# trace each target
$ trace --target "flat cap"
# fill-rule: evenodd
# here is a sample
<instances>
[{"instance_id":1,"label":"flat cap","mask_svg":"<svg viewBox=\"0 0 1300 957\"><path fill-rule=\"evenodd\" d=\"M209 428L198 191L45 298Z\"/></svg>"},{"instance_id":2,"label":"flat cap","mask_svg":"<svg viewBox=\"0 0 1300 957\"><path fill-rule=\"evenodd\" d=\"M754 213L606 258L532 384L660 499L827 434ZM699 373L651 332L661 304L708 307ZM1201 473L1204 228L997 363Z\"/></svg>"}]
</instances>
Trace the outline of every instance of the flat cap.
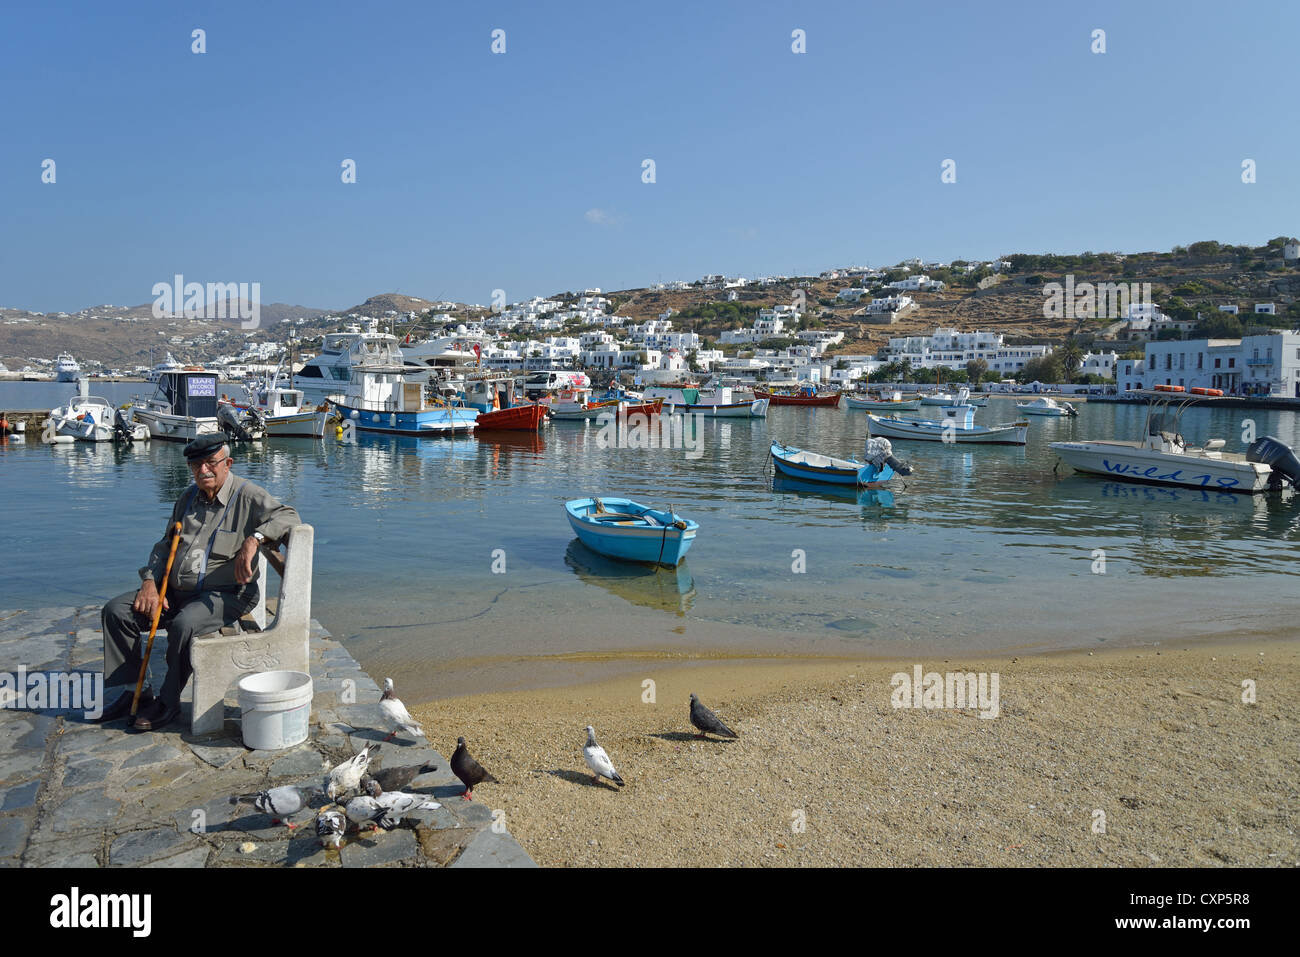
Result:
<instances>
[{"instance_id":1,"label":"flat cap","mask_svg":"<svg viewBox=\"0 0 1300 957\"><path fill-rule=\"evenodd\" d=\"M184 448L184 454L188 461L202 459L218 451L228 441L223 433L214 434L201 436L188 443Z\"/></svg>"}]
</instances>

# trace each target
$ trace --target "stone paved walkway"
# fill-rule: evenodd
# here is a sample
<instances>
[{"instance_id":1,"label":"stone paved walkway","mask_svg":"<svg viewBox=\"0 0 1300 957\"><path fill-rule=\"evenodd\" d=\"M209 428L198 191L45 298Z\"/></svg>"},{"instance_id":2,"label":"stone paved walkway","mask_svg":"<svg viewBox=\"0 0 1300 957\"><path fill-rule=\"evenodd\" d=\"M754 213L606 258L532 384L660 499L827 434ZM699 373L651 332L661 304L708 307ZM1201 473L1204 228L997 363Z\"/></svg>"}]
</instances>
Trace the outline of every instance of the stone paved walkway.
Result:
<instances>
[{"instance_id":1,"label":"stone paved walkway","mask_svg":"<svg viewBox=\"0 0 1300 957\"><path fill-rule=\"evenodd\" d=\"M421 866L536 866L510 833L493 830L490 807L464 799L444 756L403 734L381 748L384 766L436 763L438 771L418 778L408 790L427 793L443 807L414 813L396 830L348 837L340 851L322 848L314 833L314 812L303 811L293 822L302 825L292 832L249 806L229 804L229 796L279 784L320 783L327 768L384 734L377 707L380 691L344 648L313 620L311 662L314 690L311 737L304 744L279 752L246 750L238 736L238 708L228 698L226 733L207 739L190 738L188 692L182 722L153 733L127 734L122 720L105 727L86 720L81 710L17 707L31 703L0 692L0 866L77 867L321 866L326 867ZM0 611L0 673L67 671L99 673L103 664L98 606ZM151 673L158 688L166 637L163 633L155 640Z\"/></svg>"}]
</instances>

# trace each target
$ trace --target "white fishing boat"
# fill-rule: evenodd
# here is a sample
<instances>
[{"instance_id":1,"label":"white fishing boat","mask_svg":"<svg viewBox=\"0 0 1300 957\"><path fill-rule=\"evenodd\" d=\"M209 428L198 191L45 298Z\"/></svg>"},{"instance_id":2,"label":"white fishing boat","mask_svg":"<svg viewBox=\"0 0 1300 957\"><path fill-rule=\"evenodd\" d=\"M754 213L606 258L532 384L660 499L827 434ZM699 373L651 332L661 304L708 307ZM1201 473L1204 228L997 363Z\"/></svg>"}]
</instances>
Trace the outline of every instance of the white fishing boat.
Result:
<instances>
[{"instance_id":1,"label":"white fishing boat","mask_svg":"<svg viewBox=\"0 0 1300 957\"><path fill-rule=\"evenodd\" d=\"M404 381L402 365L385 366L365 364L352 367L349 388L345 395L332 397L329 402L337 407L345 420L352 422L358 431L426 437L447 436L469 433L475 429L478 409L427 398L423 383Z\"/></svg>"},{"instance_id":2,"label":"white fishing boat","mask_svg":"<svg viewBox=\"0 0 1300 957\"><path fill-rule=\"evenodd\" d=\"M278 438L301 437L320 439L325 436L331 414L327 408L307 403L301 390L280 386L278 376L259 382L250 383L245 387L251 398L250 404L229 403L235 408L245 412L256 411L268 437Z\"/></svg>"},{"instance_id":3,"label":"white fishing boat","mask_svg":"<svg viewBox=\"0 0 1300 957\"><path fill-rule=\"evenodd\" d=\"M1188 445L1180 431L1183 412L1199 398L1158 392L1137 392L1150 401L1142 438L1137 441L1104 440L1050 443L1062 461L1079 471L1144 483L1190 487L1251 494L1278 489L1285 484L1300 485L1300 462L1293 450L1272 435L1254 441L1244 454L1224 451L1225 439L1209 439L1200 446ZM1179 402L1172 412L1169 407L1173 401Z\"/></svg>"},{"instance_id":4,"label":"white fishing boat","mask_svg":"<svg viewBox=\"0 0 1300 957\"><path fill-rule=\"evenodd\" d=\"M173 441L188 442L202 435L211 435L222 431L218 419L217 377L215 373L180 371L163 373L159 378L155 394L146 401L134 403L133 410L135 419L147 426L152 437Z\"/></svg>"},{"instance_id":5,"label":"white fishing boat","mask_svg":"<svg viewBox=\"0 0 1300 957\"><path fill-rule=\"evenodd\" d=\"M928 406L936 406L949 407L954 405L956 401L956 397L950 393L944 392L937 392L924 395L919 401L921 405Z\"/></svg>"},{"instance_id":6,"label":"white fishing boat","mask_svg":"<svg viewBox=\"0 0 1300 957\"><path fill-rule=\"evenodd\" d=\"M55 381L60 382L76 382L80 378L81 369L71 354L65 352L58 355L55 361Z\"/></svg>"},{"instance_id":7,"label":"white fishing boat","mask_svg":"<svg viewBox=\"0 0 1300 957\"><path fill-rule=\"evenodd\" d=\"M977 426L974 422L975 408L967 405L944 407L944 418L940 420L919 420L878 416L868 411L868 428L871 435L897 439L911 439L940 442L947 444L1004 444L1023 445L1027 443L1028 421L988 426Z\"/></svg>"},{"instance_id":8,"label":"white fishing boat","mask_svg":"<svg viewBox=\"0 0 1300 957\"><path fill-rule=\"evenodd\" d=\"M681 386L654 386L644 389L644 400L663 399L663 414L698 414L710 417L726 417L735 418L766 417L769 403L769 399L759 398L746 401L736 401L730 388L704 388Z\"/></svg>"},{"instance_id":9,"label":"white fishing boat","mask_svg":"<svg viewBox=\"0 0 1300 957\"><path fill-rule=\"evenodd\" d=\"M1054 417L1069 417L1078 415L1077 409L1069 403L1059 403L1049 397L1044 396L1027 403L1016 403L1017 409L1023 414L1027 414Z\"/></svg>"}]
</instances>

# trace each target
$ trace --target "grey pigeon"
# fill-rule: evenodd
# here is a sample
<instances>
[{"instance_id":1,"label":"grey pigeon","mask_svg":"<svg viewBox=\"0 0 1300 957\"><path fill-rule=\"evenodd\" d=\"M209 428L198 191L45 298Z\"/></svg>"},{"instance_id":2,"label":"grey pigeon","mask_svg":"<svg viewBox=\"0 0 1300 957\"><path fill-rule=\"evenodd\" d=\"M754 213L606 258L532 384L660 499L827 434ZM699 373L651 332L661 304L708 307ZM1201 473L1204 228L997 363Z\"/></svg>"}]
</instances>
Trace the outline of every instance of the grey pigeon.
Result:
<instances>
[{"instance_id":1,"label":"grey pigeon","mask_svg":"<svg viewBox=\"0 0 1300 957\"><path fill-rule=\"evenodd\" d=\"M738 738L737 734L729 729L719 718L715 713L701 703L696 694L692 693L690 697L690 719L693 726L700 730L700 737L704 738L709 733L724 737Z\"/></svg>"},{"instance_id":2,"label":"grey pigeon","mask_svg":"<svg viewBox=\"0 0 1300 957\"><path fill-rule=\"evenodd\" d=\"M291 829L297 826L288 822L287 818L308 806L312 794L320 793L318 788L303 789L296 786L280 786L252 794L231 796L230 804L248 804L273 817L273 823L284 823Z\"/></svg>"},{"instance_id":3,"label":"grey pigeon","mask_svg":"<svg viewBox=\"0 0 1300 957\"><path fill-rule=\"evenodd\" d=\"M403 816L414 809L436 809L442 806L438 803L427 800L424 796L400 792L385 792L373 778L366 777L365 786L366 793L350 800L345 810L349 819L360 825L368 823L373 828L383 827L386 831L399 825Z\"/></svg>"},{"instance_id":4,"label":"grey pigeon","mask_svg":"<svg viewBox=\"0 0 1300 957\"><path fill-rule=\"evenodd\" d=\"M373 778L380 786L384 792L400 791L409 786L416 777L427 773L431 773L439 769L435 764L423 764L373 770L369 772L369 777Z\"/></svg>"},{"instance_id":5,"label":"grey pigeon","mask_svg":"<svg viewBox=\"0 0 1300 957\"><path fill-rule=\"evenodd\" d=\"M323 846L331 846L337 849L340 845L346 826L345 816L336 810L323 810L318 816L316 822L316 832Z\"/></svg>"},{"instance_id":6,"label":"grey pigeon","mask_svg":"<svg viewBox=\"0 0 1300 957\"><path fill-rule=\"evenodd\" d=\"M364 824L370 824L372 829L377 830L379 826L378 821L385 816L387 809L377 799L383 791L373 779L367 779L365 792L349 800L345 808L346 817L359 827Z\"/></svg>"},{"instance_id":7,"label":"grey pigeon","mask_svg":"<svg viewBox=\"0 0 1300 957\"><path fill-rule=\"evenodd\" d=\"M472 788L481 782L500 783L479 764L468 751L464 738L460 736L457 740L457 747L450 760L451 770L460 781L467 787L461 798L472 801Z\"/></svg>"},{"instance_id":8,"label":"grey pigeon","mask_svg":"<svg viewBox=\"0 0 1300 957\"><path fill-rule=\"evenodd\" d=\"M587 738L583 751L585 761L595 776L597 783L601 777L605 777L622 787L625 782L618 774L605 750L597 743L593 726L586 726Z\"/></svg>"},{"instance_id":9,"label":"grey pigeon","mask_svg":"<svg viewBox=\"0 0 1300 957\"><path fill-rule=\"evenodd\" d=\"M359 789L361 778L366 772L370 761L380 748L380 743L373 743L354 756L342 762L330 771L325 779L324 788L326 795L332 800L336 800L342 795Z\"/></svg>"}]
</instances>

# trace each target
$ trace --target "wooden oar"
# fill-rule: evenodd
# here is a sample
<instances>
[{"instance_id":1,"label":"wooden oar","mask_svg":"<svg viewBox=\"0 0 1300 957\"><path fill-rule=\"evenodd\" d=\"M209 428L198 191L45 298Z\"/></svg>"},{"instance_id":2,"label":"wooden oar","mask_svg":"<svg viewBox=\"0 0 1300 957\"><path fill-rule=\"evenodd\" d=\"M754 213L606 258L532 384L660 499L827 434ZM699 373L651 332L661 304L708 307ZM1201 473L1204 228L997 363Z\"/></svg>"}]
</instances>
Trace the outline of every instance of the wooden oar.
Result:
<instances>
[{"instance_id":1,"label":"wooden oar","mask_svg":"<svg viewBox=\"0 0 1300 957\"><path fill-rule=\"evenodd\" d=\"M153 643L159 623L171 568L180 539L181 523L177 522L173 527L173 534L171 546L165 572L152 621L145 652L142 662L130 710L131 718L136 715Z\"/></svg>"}]
</instances>

